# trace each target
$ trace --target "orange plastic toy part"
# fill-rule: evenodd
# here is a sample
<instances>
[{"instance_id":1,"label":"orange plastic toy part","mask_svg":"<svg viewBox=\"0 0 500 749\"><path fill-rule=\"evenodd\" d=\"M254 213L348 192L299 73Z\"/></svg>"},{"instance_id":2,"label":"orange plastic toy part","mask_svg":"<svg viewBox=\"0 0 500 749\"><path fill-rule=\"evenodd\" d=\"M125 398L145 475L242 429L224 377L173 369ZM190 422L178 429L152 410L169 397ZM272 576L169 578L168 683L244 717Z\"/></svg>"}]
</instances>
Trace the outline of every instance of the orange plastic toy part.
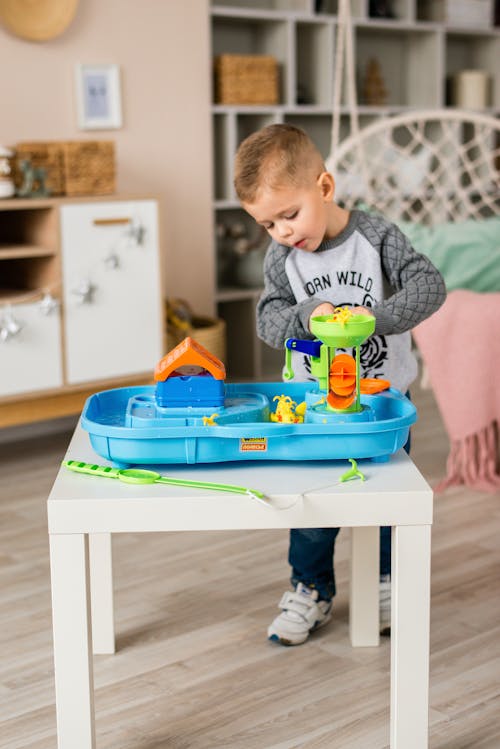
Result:
<instances>
[{"instance_id":1,"label":"orange plastic toy part","mask_svg":"<svg viewBox=\"0 0 500 749\"><path fill-rule=\"evenodd\" d=\"M354 358L348 354L339 354L333 360L330 366L329 375L329 385L330 389L327 398L327 402L333 409L342 410L347 408L354 402L356 395L356 363Z\"/></svg>"},{"instance_id":2,"label":"orange plastic toy part","mask_svg":"<svg viewBox=\"0 0 500 749\"><path fill-rule=\"evenodd\" d=\"M354 401L356 397L355 389L351 394L347 395L336 395L333 391L329 391L327 398L327 403L333 408L337 410L342 410L348 408Z\"/></svg>"},{"instance_id":3,"label":"orange plastic toy part","mask_svg":"<svg viewBox=\"0 0 500 749\"><path fill-rule=\"evenodd\" d=\"M330 373L329 382L330 387L333 392L340 395L346 395L351 393L356 383L356 364L354 358L347 354L339 354L332 361L329 372Z\"/></svg>"},{"instance_id":4,"label":"orange plastic toy part","mask_svg":"<svg viewBox=\"0 0 500 749\"><path fill-rule=\"evenodd\" d=\"M224 380L226 375L224 364L200 344L190 337L187 337L159 361L155 369L154 377L155 381L165 381L171 373L182 366L190 365L193 366L199 366L206 370L217 380Z\"/></svg>"},{"instance_id":5,"label":"orange plastic toy part","mask_svg":"<svg viewBox=\"0 0 500 749\"><path fill-rule=\"evenodd\" d=\"M354 385L347 386L343 387L337 385L333 388L330 390L335 393L337 395L346 396L351 394L354 390Z\"/></svg>"},{"instance_id":6,"label":"orange plastic toy part","mask_svg":"<svg viewBox=\"0 0 500 749\"><path fill-rule=\"evenodd\" d=\"M383 391L391 387L390 381L382 379L374 378L360 378L360 392L363 394L375 394Z\"/></svg>"}]
</instances>

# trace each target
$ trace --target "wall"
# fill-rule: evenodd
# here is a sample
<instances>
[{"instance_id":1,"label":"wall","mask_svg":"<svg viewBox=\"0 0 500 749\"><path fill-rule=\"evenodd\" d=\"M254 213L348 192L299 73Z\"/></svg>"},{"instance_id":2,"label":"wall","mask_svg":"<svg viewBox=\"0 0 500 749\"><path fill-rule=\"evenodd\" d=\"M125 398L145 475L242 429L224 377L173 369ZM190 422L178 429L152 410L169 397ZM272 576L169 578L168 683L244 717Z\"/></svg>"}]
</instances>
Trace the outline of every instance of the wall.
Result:
<instances>
[{"instance_id":1,"label":"wall","mask_svg":"<svg viewBox=\"0 0 500 749\"><path fill-rule=\"evenodd\" d=\"M11 35L0 25L0 144L9 145L21 140L80 139L115 139L117 153L118 191L157 193L161 201L163 238L164 278L167 293L188 299L198 312L212 314L213 308L212 217L210 204L211 192L210 58L208 0L80 0L78 11L71 25L59 38L43 43L28 42ZM120 130L81 131L77 128L73 66L77 63L118 63L121 67L124 126Z\"/></svg>"}]
</instances>

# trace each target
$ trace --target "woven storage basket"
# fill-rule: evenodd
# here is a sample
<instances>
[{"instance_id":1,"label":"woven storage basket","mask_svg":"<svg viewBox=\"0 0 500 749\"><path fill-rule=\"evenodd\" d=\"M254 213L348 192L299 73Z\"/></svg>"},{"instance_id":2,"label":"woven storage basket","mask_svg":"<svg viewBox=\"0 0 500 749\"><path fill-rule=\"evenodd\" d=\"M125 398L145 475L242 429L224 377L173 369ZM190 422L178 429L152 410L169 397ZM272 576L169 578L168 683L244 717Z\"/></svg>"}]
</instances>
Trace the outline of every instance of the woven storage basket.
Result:
<instances>
[{"instance_id":1,"label":"woven storage basket","mask_svg":"<svg viewBox=\"0 0 500 749\"><path fill-rule=\"evenodd\" d=\"M64 180L63 157L60 143L56 142L23 142L16 145L15 149L16 153L14 164L13 174L15 183L18 188L22 185L23 180L23 176L20 165L23 160L29 160L32 166L36 168L45 168L47 175L45 185L50 191L50 195L63 195L65 190Z\"/></svg>"},{"instance_id":2,"label":"woven storage basket","mask_svg":"<svg viewBox=\"0 0 500 749\"><path fill-rule=\"evenodd\" d=\"M44 142L18 143L16 149L15 182L19 187L22 182L22 174L20 170L20 162L24 159L29 159L34 167L44 167L47 171L46 185L53 196L64 194L71 196L100 195L115 193L115 147L113 141L54 141Z\"/></svg>"},{"instance_id":3,"label":"woven storage basket","mask_svg":"<svg viewBox=\"0 0 500 749\"><path fill-rule=\"evenodd\" d=\"M207 317L199 316L193 316L192 320L192 324L187 331L181 331L171 326L167 327L166 351L170 351L183 340L187 336L191 337L203 346L214 356L224 363L226 356L226 326L224 320Z\"/></svg>"},{"instance_id":4,"label":"woven storage basket","mask_svg":"<svg viewBox=\"0 0 500 749\"><path fill-rule=\"evenodd\" d=\"M242 55L224 54L215 58L215 102L221 104L267 104L272 105L278 103L278 66L276 58L266 55Z\"/></svg>"},{"instance_id":5,"label":"woven storage basket","mask_svg":"<svg viewBox=\"0 0 500 749\"><path fill-rule=\"evenodd\" d=\"M116 176L115 159L115 149L113 141L69 141L61 143L63 158L63 165L65 188L65 192L68 196L89 195L103 195L115 193L115 180Z\"/></svg>"}]
</instances>

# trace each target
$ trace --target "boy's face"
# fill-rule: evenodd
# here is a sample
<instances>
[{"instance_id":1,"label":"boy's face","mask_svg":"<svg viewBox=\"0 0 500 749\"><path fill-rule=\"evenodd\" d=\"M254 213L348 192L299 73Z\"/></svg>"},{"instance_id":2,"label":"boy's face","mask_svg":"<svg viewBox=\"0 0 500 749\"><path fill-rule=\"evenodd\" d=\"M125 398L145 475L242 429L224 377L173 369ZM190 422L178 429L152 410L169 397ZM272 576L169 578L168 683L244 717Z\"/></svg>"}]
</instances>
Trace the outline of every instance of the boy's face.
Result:
<instances>
[{"instance_id":1,"label":"boy's face","mask_svg":"<svg viewBox=\"0 0 500 749\"><path fill-rule=\"evenodd\" d=\"M243 208L261 225L266 229L271 237L279 244L311 252L315 251L328 234L328 205L332 204L334 185L332 176L325 172L308 186L275 188L265 187L259 189L254 203L243 203Z\"/></svg>"}]
</instances>

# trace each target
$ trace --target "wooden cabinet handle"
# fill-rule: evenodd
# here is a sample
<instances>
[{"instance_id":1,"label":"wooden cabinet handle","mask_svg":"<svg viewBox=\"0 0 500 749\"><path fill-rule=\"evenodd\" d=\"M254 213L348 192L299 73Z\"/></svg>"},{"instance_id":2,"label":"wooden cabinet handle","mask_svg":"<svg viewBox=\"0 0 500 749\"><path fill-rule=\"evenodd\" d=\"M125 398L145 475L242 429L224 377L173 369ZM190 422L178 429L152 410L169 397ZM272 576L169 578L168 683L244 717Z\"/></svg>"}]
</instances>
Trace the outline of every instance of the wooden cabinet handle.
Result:
<instances>
[{"instance_id":1,"label":"wooden cabinet handle","mask_svg":"<svg viewBox=\"0 0 500 749\"><path fill-rule=\"evenodd\" d=\"M131 223L133 219L125 217L123 218L110 218L94 219L92 223L96 226L122 225Z\"/></svg>"}]
</instances>

